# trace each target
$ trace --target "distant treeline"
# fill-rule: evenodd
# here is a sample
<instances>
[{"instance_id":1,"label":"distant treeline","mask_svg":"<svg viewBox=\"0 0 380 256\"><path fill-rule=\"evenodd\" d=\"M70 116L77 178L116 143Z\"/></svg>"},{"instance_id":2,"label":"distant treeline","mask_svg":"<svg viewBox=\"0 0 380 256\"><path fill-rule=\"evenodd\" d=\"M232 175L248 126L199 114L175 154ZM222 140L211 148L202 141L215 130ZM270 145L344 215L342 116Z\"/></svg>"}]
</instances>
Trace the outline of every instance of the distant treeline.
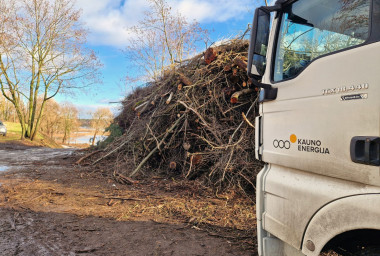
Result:
<instances>
[{"instance_id":1,"label":"distant treeline","mask_svg":"<svg viewBox=\"0 0 380 256\"><path fill-rule=\"evenodd\" d=\"M92 119L79 119L80 125L80 127L91 127L91 123Z\"/></svg>"}]
</instances>

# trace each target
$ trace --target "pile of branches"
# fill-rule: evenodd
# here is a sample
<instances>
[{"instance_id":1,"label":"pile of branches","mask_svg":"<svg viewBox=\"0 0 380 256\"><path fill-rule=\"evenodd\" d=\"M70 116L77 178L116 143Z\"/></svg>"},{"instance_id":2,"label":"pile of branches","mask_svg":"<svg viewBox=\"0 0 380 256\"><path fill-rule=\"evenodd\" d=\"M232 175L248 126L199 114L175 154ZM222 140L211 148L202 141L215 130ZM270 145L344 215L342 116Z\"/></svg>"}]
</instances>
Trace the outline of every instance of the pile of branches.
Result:
<instances>
[{"instance_id":1,"label":"pile of branches","mask_svg":"<svg viewBox=\"0 0 380 256\"><path fill-rule=\"evenodd\" d=\"M254 156L254 132L253 121L258 112L257 92L246 75L248 43L246 40L233 40L219 46L207 49L204 53L194 57L167 71L161 79L136 90L125 98L122 111L116 119L120 127L124 129L124 135L116 140L97 156L92 158L91 165L100 165L104 169L104 164L109 162L110 172L119 182L133 182L134 175L149 175L158 171L168 176L178 175L188 179L200 179L214 188L221 189L231 186L239 187L245 191L254 191L256 174L262 167L262 163L256 160Z\"/></svg>"}]
</instances>

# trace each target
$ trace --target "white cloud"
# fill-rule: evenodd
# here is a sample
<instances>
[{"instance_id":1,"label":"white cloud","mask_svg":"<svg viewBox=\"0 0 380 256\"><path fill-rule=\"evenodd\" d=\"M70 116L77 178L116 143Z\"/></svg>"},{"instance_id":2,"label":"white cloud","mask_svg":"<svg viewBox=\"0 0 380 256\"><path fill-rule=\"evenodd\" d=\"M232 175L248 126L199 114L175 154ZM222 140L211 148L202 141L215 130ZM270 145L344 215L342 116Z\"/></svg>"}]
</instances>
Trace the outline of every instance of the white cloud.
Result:
<instances>
[{"instance_id":1,"label":"white cloud","mask_svg":"<svg viewBox=\"0 0 380 256\"><path fill-rule=\"evenodd\" d=\"M135 25L143 16L144 11L150 10L147 0L77 0L77 6L83 10L82 18L90 31L89 42L94 45L102 45L113 46L119 48L125 48L131 35L126 30L126 28ZM206 1L198 0L168 0L169 5L173 7L173 11L178 11L188 19L200 22L223 22L240 17L245 13L255 7L251 0L237 0L233 1L225 0L210 0Z\"/></svg>"},{"instance_id":2,"label":"white cloud","mask_svg":"<svg viewBox=\"0 0 380 256\"><path fill-rule=\"evenodd\" d=\"M174 5L178 11L186 17L191 20L196 20L199 22L224 22L228 20L233 18L237 18L241 17L241 15L254 8L253 1L247 0L239 0L235 1L223 0L211 0L207 1L197 0L181 0L176 2Z\"/></svg>"},{"instance_id":3,"label":"white cloud","mask_svg":"<svg viewBox=\"0 0 380 256\"><path fill-rule=\"evenodd\" d=\"M125 28L135 25L148 5L145 0L130 0L126 1L118 0L77 0L77 6L82 9L82 18L86 26L90 31L89 38L89 42L94 45L102 45L113 46L119 48L123 48L128 44L128 40L130 36Z\"/></svg>"}]
</instances>

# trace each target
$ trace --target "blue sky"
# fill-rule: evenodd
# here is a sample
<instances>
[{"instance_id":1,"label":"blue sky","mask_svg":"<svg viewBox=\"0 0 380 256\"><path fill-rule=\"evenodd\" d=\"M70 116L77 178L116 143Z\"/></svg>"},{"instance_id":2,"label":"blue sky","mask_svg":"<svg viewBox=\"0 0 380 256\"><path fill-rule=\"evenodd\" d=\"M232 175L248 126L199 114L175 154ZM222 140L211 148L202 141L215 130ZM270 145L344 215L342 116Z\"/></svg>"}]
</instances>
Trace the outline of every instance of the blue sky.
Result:
<instances>
[{"instance_id":1,"label":"blue sky","mask_svg":"<svg viewBox=\"0 0 380 256\"><path fill-rule=\"evenodd\" d=\"M104 66L101 70L103 83L98 85L93 85L94 90L83 92L76 92L70 95L59 95L55 98L58 102L69 101L75 104L81 112L81 118L86 117L88 112L92 111L101 106L105 106L112 107L115 112L120 105L108 103L120 101L132 88L126 86L124 80L128 70L128 60L122 51L128 45L129 35L125 28L135 25L143 16L143 12L149 9L147 0L77 0L77 7L82 9L82 19L89 31L88 41L87 46L95 51ZM253 12L256 7L264 4L264 0L237 0L233 1L225 0L210 0L206 1L196 0L167 0L174 12L179 12L190 21L195 20L199 22L201 27L210 31L210 38L212 42L218 41L222 39L229 38L241 33L247 28L248 23L252 23Z\"/></svg>"}]
</instances>

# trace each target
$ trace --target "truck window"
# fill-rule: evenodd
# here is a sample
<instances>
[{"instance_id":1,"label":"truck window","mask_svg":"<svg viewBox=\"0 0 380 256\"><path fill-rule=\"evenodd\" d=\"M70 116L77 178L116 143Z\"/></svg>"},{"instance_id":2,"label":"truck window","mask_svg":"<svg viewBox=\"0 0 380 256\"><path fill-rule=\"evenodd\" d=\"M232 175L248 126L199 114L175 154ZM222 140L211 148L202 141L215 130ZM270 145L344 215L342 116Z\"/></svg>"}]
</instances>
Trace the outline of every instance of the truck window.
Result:
<instances>
[{"instance_id":1,"label":"truck window","mask_svg":"<svg viewBox=\"0 0 380 256\"><path fill-rule=\"evenodd\" d=\"M278 38L275 58L273 79L276 82L295 77L314 59L320 56L364 43L369 36L370 0L320 0L316 1L300 0L288 6L284 10L282 14L281 23Z\"/></svg>"}]
</instances>

